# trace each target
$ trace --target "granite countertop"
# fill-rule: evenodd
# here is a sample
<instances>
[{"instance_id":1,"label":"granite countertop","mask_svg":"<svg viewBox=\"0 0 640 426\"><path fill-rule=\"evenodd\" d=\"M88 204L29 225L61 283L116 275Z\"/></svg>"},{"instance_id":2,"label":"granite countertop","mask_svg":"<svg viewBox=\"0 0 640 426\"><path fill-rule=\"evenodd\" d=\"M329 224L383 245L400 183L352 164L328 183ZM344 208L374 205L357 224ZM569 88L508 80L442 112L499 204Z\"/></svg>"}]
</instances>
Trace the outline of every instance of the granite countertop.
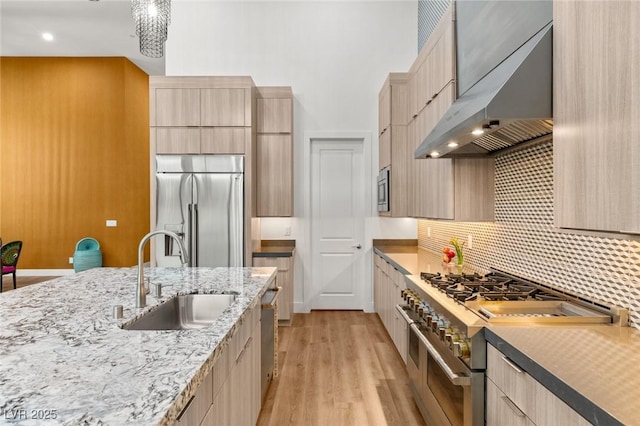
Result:
<instances>
[{"instance_id":1,"label":"granite countertop","mask_svg":"<svg viewBox=\"0 0 640 426\"><path fill-rule=\"evenodd\" d=\"M147 308L135 309L135 286L137 269L133 268L97 268L73 275L0 294L0 341L0 423L42 424L44 419L50 424L81 425L142 425L171 424L194 393L237 328L237 324L247 310L255 306L275 278L275 268L150 268L145 273L151 282L162 284L162 299L147 295ZM191 293L235 293L237 298L210 327L197 330L163 331L128 331L120 328L174 295ZM124 317L118 320L113 319L113 305L123 305Z\"/></svg>"},{"instance_id":2,"label":"granite countertop","mask_svg":"<svg viewBox=\"0 0 640 426\"><path fill-rule=\"evenodd\" d=\"M640 413L637 409L637 402L640 398L640 364L638 356L640 352L640 331L633 328L604 325L562 326L502 326L488 325L485 329L485 338L561 399L593 424L600 425L640 425ZM416 275L420 272L442 272L441 255L414 246L386 244L374 247L374 251L406 275ZM481 274L487 271L475 270Z\"/></svg>"},{"instance_id":3,"label":"granite countertop","mask_svg":"<svg viewBox=\"0 0 640 426\"><path fill-rule=\"evenodd\" d=\"M261 246L253 251L253 257L290 257L294 255L295 249L295 240L261 240Z\"/></svg>"}]
</instances>

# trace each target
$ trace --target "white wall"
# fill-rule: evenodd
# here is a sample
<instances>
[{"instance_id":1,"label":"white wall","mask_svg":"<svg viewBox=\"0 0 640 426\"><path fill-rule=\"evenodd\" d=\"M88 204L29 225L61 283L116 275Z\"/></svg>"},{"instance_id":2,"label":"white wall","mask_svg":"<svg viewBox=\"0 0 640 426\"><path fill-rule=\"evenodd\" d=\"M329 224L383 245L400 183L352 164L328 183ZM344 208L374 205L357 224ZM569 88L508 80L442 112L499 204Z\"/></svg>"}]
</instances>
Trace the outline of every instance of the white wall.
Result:
<instances>
[{"instance_id":1,"label":"white wall","mask_svg":"<svg viewBox=\"0 0 640 426\"><path fill-rule=\"evenodd\" d=\"M366 199L372 200L367 221L366 240L368 250L372 238L417 238L417 221L410 219L378 219L373 205L378 152L377 125L377 103L379 90L388 73L407 71L417 55L417 1L330 1L324 2L302 1L232 1L183 1L173 1L172 16L166 50L166 75L250 75L258 86L291 86L294 94L294 143L295 219L262 219L262 239L296 238L298 249L295 296L296 310L303 311L303 270L309 266L310 259L305 249L306 214L303 204L304 196L302 183L309 171L303 168L304 132L371 132L372 171L368 186L362 190L371 192ZM371 256L367 256L365 283L371 283ZM291 226L291 236L287 236L285 230Z\"/></svg>"}]
</instances>

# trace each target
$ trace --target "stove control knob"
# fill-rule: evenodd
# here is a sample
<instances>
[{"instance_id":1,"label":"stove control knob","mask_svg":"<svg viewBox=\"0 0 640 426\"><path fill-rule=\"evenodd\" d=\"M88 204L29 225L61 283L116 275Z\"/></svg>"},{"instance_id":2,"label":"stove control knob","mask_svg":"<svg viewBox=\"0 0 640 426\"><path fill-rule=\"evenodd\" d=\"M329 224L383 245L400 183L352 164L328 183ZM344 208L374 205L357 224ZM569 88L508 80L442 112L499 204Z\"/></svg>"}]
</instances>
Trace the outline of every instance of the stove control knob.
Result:
<instances>
[{"instance_id":1,"label":"stove control knob","mask_svg":"<svg viewBox=\"0 0 640 426\"><path fill-rule=\"evenodd\" d=\"M432 332L437 333L439 328L442 324L442 320L436 315L434 315L431 324L431 328Z\"/></svg>"},{"instance_id":2,"label":"stove control knob","mask_svg":"<svg viewBox=\"0 0 640 426\"><path fill-rule=\"evenodd\" d=\"M405 299L405 295L406 295L404 288L402 291L401 289L401 298L404 299Z\"/></svg>"},{"instance_id":3,"label":"stove control knob","mask_svg":"<svg viewBox=\"0 0 640 426\"><path fill-rule=\"evenodd\" d=\"M451 337L452 336L454 332L451 328L451 327L447 325L443 325L442 327L441 325L438 331L438 335L441 341L446 342L447 342L447 336Z\"/></svg>"},{"instance_id":4,"label":"stove control knob","mask_svg":"<svg viewBox=\"0 0 640 426\"><path fill-rule=\"evenodd\" d=\"M466 341L462 340L463 341L454 342L453 345L453 350L454 356L459 357L468 357L470 352L469 347Z\"/></svg>"}]
</instances>

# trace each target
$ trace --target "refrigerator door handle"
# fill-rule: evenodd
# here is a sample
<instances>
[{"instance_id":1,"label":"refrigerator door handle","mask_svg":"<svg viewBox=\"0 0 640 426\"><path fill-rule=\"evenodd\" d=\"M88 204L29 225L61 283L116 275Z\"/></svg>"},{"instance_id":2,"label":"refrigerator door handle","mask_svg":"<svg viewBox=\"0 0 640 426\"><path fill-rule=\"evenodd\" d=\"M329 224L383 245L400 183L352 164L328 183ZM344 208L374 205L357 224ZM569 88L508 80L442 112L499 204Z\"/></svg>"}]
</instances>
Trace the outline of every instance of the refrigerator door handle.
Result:
<instances>
[{"instance_id":1,"label":"refrigerator door handle","mask_svg":"<svg viewBox=\"0 0 640 426\"><path fill-rule=\"evenodd\" d=\"M194 258L195 253L193 253L193 229L192 212L192 208L193 204L189 203L191 204L188 204L188 237L189 235L188 242L188 246L190 251L191 249L191 254L189 257L189 266L195 266L194 263Z\"/></svg>"},{"instance_id":2,"label":"refrigerator door handle","mask_svg":"<svg viewBox=\"0 0 640 426\"><path fill-rule=\"evenodd\" d=\"M194 204L193 207L194 207L194 211L195 235L199 237L200 236L199 229L199 221L198 204ZM194 244L192 250L192 255L194 259L194 263L193 266L198 266L199 264L199 257L197 239Z\"/></svg>"}]
</instances>

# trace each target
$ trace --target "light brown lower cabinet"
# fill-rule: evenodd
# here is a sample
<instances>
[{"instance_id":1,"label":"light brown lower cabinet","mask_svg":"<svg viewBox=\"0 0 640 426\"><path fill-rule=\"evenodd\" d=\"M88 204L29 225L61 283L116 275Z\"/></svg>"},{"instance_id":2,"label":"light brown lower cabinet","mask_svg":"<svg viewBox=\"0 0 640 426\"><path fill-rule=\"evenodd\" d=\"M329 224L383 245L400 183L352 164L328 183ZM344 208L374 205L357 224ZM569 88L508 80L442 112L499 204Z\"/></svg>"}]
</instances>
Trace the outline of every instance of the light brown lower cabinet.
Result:
<instances>
[{"instance_id":1,"label":"light brown lower cabinet","mask_svg":"<svg viewBox=\"0 0 640 426\"><path fill-rule=\"evenodd\" d=\"M406 322L400 315L395 307L398 304L402 304L401 291L406 288L403 274L395 268L380 256L376 254L374 257L374 306L402 359L406 363L408 332L408 327Z\"/></svg>"},{"instance_id":2,"label":"light brown lower cabinet","mask_svg":"<svg viewBox=\"0 0 640 426\"><path fill-rule=\"evenodd\" d=\"M281 293L278 298L277 304L278 308L278 322L286 324L291 321L293 313L294 293L294 253L290 257L253 257L253 265L257 267L275 267L278 269L276 278L277 286L281 287Z\"/></svg>"},{"instance_id":3,"label":"light brown lower cabinet","mask_svg":"<svg viewBox=\"0 0 640 426\"><path fill-rule=\"evenodd\" d=\"M512 425L535 426L586 426L590 423L521 368L492 345L487 343L486 400L486 426Z\"/></svg>"},{"instance_id":4,"label":"light brown lower cabinet","mask_svg":"<svg viewBox=\"0 0 640 426\"><path fill-rule=\"evenodd\" d=\"M261 363L261 305L257 304L247 315L233 337L223 351L205 380L198 389L195 395L180 415L176 424L192 426L225 426L229 425L252 426L256 424L261 407L261 377L260 373Z\"/></svg>"}]
</instances>

